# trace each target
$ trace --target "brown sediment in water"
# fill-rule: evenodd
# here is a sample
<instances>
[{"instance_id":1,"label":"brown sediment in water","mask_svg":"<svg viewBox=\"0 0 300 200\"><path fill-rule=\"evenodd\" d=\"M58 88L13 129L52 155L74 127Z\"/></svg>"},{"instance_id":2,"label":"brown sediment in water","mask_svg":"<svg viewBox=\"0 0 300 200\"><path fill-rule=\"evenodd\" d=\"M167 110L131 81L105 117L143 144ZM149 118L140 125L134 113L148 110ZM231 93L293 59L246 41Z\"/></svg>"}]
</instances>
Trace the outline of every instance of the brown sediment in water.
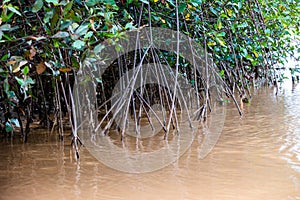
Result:
<instances>
[{"instance_id":1,"label":"brown sediment in water","mask_svg":"<svg viewBox=\"0 0 300 200\"><path fill-rule=\"evenodd\" d=\"M300 86L296 86L293 90L288 87L275 96L272 89L262 89L257 91L250 105L244 104L244 115L242 119L232 104L227 105L226 121L221 137L212 152L203 160L198 160L198 148L202 141L200 135L196 137L190 149L176 162L158 171L144 174L132 174L120 172L106 167L93 157L89 153L85 148L81 148L81 159L79 163L75 161L70 146L71 138L66 138L64 146L53 136L49 137L44 130L37 130L30 135L28 144L22 144L15 141L10 142L2 141L0 148L0 199L6 200L49 199L159 199L232 200L241 200L268 199L276 200L289 199L300 199L300 100Z\"/></svg>"}]
</instances>

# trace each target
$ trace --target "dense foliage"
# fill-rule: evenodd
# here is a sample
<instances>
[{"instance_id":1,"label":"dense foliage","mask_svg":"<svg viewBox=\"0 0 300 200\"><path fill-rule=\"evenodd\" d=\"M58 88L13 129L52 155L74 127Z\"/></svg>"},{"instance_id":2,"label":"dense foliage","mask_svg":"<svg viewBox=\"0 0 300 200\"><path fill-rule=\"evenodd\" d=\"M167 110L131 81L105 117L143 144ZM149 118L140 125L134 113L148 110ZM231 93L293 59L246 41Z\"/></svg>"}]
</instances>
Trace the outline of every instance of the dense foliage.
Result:
<instances>
[{"instance_id":1,"label":"dense foliage","mask_svg":"<svg viewBox=\"0 0 300 200\"><path fill-rule=\"evenodd\" d=\"M82 58L87 50L101 51L105 47L100 43L106 39L122 38L125 31L147 26L164 27L176 30L178 23L176 16L178 10L180 31L193 38L206 49L213 58L219 70L219 74L228 84L232 91L236 90L240 94L250 94L248 89L251 84L257 84L262 81L271 82L276 81L273 69L276 63L284 62L287 57L291 56L299 44L300 22L300 3L296 0L275 1L259 0L221 0L217 1L205 0L181 0L177 3L173 0L88 0L84 1L76 0L4 0L0 5L0 66L0 111L1 115L0 122L2 132L13 133L13 126L19 126L25 142L30 129L30 123L35 119L39 120L41 125L49 126L58 124L62 130L62 120L65 115L71 115L70 94L73 76L80 67ZM170 63L175 62L175 57L171 53L167 56ZM22 122L26 122L24 131ZM185 64L182 59L181 67ZM54 118L49 117L54 114Z\"/></svg>"}]
</instances>

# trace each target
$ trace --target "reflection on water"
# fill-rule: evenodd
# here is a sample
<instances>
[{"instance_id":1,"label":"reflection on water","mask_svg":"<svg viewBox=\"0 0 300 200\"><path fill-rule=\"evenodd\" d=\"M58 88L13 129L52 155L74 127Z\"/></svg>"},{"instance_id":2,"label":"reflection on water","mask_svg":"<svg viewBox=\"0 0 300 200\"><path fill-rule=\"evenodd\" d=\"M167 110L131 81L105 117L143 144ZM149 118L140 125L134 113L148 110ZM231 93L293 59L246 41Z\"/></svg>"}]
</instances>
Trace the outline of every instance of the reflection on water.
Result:
<instances>
[{"instance_id":1,"label":"reflection on water","mask_svg":"<svg viewBox=\"0 0 300 200\"><path fill-rule=\"evenodd\" d=\"M235 108L231 104L227 108L226 120L223 132L216 146L210 154L203 160L198 159L198 148L201 144L201 136L197 137L189 150L175 163L159 171L143 174L129 174L116 171L103 165L90 155L86 149L81 148L81 159L80 163L75 162L69 146L71 140L65 141L65 146L51 137L47 137L44 132L38 131L32 133L28 144L20 144L16 141L3 141L0 147L0 199L40 199L158 199L171 199L236 200L270 199L274 200L291 199L300 199L300 84L293 89L289 86L284 87L276 98L272 89L262 89L256 92L250 106L244 106L244 117L240 118Z\"/></svg>"}]
</instances>

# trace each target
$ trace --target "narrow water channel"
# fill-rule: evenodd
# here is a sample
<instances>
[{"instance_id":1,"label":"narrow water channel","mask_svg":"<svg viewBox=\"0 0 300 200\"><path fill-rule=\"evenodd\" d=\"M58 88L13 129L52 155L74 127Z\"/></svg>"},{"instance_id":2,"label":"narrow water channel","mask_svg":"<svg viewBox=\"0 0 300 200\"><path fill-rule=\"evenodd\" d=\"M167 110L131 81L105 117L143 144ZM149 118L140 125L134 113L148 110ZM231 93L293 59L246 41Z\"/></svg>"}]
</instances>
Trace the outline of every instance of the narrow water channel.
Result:
<instances>
[{"instance_id":1,"label":"narrow water channel","mask_svg":"<svg viewBox=\"0 0 300 200\"><path fill-rule=\"evenodd\" d=\"M244 117L240 118L236 110L232 104L228 104L224 128L217 144L211 153L203 160L198 160L198 150L199 144L196 138L191 147L178 161L158 171L144 174L133 174L120 172L106 167L89 154L85 148L81 149L81 160L79 164L74 160L69 146L70 140L65 140L65 146L56 140L54 136L47 136L47 132L38 130L31 133L28 144L21 144L16 141L2 141L0 147L0 200L19 200L36 199L40 200L53 199L57 200L64 199L116 199L141 200L146 199L179 200L183 199L192 200L257 200L261 199L280 200L300 200L300 84L293 87L289 81L280 91L276 97L272 88L267 88L256 91L250 105L244 106Z\"/></svg>"}]
</instances>

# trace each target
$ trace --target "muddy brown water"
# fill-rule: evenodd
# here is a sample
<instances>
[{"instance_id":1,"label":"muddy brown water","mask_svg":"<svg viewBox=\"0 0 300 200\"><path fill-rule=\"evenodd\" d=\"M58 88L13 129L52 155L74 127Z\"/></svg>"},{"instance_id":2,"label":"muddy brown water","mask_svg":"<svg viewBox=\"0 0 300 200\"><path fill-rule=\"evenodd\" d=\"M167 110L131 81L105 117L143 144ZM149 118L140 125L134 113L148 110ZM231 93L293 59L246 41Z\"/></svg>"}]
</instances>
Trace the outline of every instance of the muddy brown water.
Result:
<instances>
[{"instance_id":1,"label":"muddy brown water","mask_svg":"<svg viewBox=\"0 0 300 200\"><path fill-rule=\"evenodd\" d=\"M279 95L275 97L273 88L267 88L256 91L250 105L244 107L244 117L240 118L233 105L229 104L227 108L225 126L217 144L211 153L203 160L198 160L198 150L199 144L196 138L191 147L178 161L158 171L142 174L133 174L121 172L109 168L102 164L89 154L85 148L81 148L81 163L76 162L69 145L70 139L66 140L64 146L52 136L49 137L47 131L37 130L31 133L28 144L21 144L16 141L2 141L0 148L0 200L19 200L35 199L39 200L52 199L58 200L63 199L126 199L130 200L141 199L204 200L257 200L261 199L284 200L300 200L300 85L293 88L288 84L280 90Z\"/></svg>"}]
</instances>

